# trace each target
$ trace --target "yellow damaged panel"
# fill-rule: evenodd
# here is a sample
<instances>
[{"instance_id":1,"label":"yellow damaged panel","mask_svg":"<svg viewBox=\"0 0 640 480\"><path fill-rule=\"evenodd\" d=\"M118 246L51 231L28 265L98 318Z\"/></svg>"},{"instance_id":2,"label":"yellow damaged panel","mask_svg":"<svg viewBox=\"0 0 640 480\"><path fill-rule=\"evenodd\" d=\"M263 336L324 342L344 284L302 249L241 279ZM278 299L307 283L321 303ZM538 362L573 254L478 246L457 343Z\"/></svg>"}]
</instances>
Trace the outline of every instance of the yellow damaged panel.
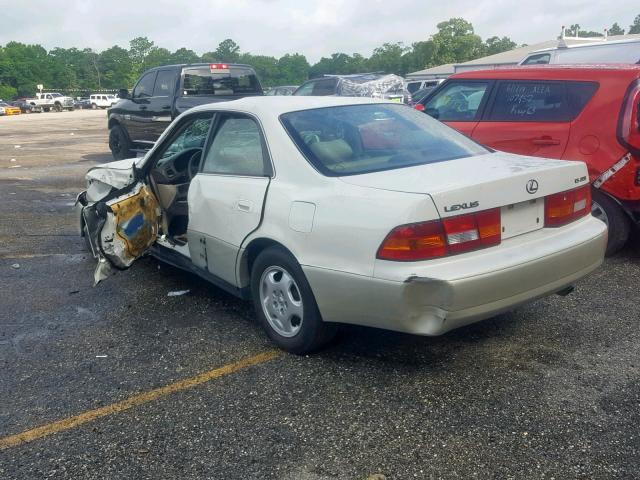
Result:
<instances>
[{"instance_id":1,"label":"yellow damaged panel","mask_svg":"<svg viewBox=\"0 0 640 480\"><path fill-rule=\"evenodd\" d=\"M117 236L124 242L127 254L135 258L140 256L156 241L158 230L158 220L159 206L156 198L147 186L143 185L137 193L114 204L110 205L115 218Z\"/></svg>"}]
</instances>

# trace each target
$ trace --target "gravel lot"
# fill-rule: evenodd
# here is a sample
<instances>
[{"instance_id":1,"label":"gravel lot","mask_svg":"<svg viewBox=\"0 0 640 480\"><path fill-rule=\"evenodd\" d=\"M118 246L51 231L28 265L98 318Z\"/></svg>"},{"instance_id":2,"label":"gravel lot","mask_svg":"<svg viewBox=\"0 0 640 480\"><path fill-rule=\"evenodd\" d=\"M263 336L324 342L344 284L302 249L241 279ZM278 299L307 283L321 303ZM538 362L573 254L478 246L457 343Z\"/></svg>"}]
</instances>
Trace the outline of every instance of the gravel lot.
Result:
<instances>
[{"instance_id":1,"label":"gravel lot","mask_svg":"<svg viewBox=\"0 0 640 480\"><path fill-rule=\"evenodd\" d=\"M640 478L640 302L640 242L636 241L581 284L569 297L552 297L438 338L424 338L354 327L345 328L338 341L319 354L303 358L279 353L275 358L48 436L0 450L0 479L79 478L285 479L530 478ZM0 439L119 401L273 349L255 323L251 306L193 277L151 259L141 259L131 269L92 288L93 260L86 255L70 209L88 167L109 161L105 112L87 110L0 118ZM187 295L169 297L167 292L189 289Z\"/></svg>"}]
</instances>

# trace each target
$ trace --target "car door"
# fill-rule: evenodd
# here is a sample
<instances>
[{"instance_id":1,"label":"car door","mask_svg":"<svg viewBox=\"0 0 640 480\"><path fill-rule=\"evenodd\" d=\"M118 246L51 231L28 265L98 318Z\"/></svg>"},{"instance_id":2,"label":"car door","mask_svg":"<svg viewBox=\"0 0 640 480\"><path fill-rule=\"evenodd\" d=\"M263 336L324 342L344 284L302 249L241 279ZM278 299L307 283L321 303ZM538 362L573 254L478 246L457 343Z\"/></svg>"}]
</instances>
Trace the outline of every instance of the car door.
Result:
<instances>
[{"instance_id":1,"label":"car door","mask_svg":"<svg viewBox=\"0 0 640 480\"><path fill-rule=\"evenodd\" d=\"M186 197L191 167L185 160L202 151L208 135L213 114L205 111L186 117L176 124L160 146L141 164L132 163L130 172L120 166L97 168L91 171L89 175L98 192L103 191L108 192L94 203L86 206L82 209L83 224L94 255L99 261L93 278L96 284L114 272L128 268L154 244L159 233L167 234L167 212L172 215L180 214L181 204ZM89 192L84 193L84 206Z\"/></svg>"},{"instance_id":2,"label":"car door","mask_svg":"<svg viewBox=\"0 0 640 480\"><path fill-rule=\"evenodd\" d=\"M153 91L152 97L148 99L147 113L150 117L150 122L146 131L143 139L149 141L156 141L172 121L172 116L171 111L172 107L171 103L176 87L177 75L177 71L173 69L167 69L165 70L158 70Z\"/></svg>"},{"instance_id":3,"label":"car door","mask_svg":"<svg viewBox=\"0 0 640 480\"><path fill-rule=\"evenodd\" d=\"M133 90L131 99L132 101L130 110L124 116L125 123L131 140L136 141L148 141L152 113L149 109L150 103L150 99L153 95L153 93L157 71L152 71L143 75L136 85Z\"/></svg>"},{"instance_id":4,"label":"car door","mask_svg":"<svg viewBox=\"0 0 640 480\"><path fill-rule=\"evenodd\" d=\"M473 132L477 125L490 91L493 82L488 80L449 80L424 101L424 112L429 115L443 122L468 136L472 136Z\"/></svg>"},{"instance_id":5,"label":"car door","mask_svg":"<svg viewBox=\"0 0 640 480\"><path fill-rule=\"evenodd\" d=\"M187 237L192 263L232 285L237 285L236 272L236 259L244 239L259 226L262 219L263 206L273 170L262 130L257 120L251 116L235 113L220 113L215 122L213 138L205 152L199 174L192 180L188 194L189 218Z\"/></svg>"},{"instance_id":6,"label":"car door","mask_svg":"<svg viewBox=\"0 0 640 480\"><path fill-rule=\"evenodd\" d=\"M569 137L572 109L568 102L565 82L556 81L500 80L496 85L483 116L471 136L478 142L500 151L550 158L562 158Z\"/></svg>"}]
</instances>

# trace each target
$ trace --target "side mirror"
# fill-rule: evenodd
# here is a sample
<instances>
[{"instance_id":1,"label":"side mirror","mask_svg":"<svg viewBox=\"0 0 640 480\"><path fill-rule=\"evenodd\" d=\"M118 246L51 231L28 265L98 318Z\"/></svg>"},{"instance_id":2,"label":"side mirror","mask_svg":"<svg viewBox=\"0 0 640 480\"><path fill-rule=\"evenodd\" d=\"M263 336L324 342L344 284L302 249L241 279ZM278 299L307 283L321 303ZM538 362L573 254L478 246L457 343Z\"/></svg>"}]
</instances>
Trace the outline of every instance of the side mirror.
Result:
<instances>
[{"instance_id":1,"label":"side mirror","mask_svg":"<svg viewBox=\"0 0 640 480\"><path fill-rule=\"evenodd\" d=\"M118 97L122 99L126 99L130 98L130 94L128 90L123 88L124 89L120 89L118 93Z\"/></svg>"},{"instance_id":2,"label":"side mirror","mask_svg":"<svg viewBox=\"0 0 640 480\"><path fill-rule=\"evenodd\" d=\"M424 108L424 113L436 119L440 118L439 117L439 110L436 108L426 108L425 110Z\"/></svg>"}]
</instances>

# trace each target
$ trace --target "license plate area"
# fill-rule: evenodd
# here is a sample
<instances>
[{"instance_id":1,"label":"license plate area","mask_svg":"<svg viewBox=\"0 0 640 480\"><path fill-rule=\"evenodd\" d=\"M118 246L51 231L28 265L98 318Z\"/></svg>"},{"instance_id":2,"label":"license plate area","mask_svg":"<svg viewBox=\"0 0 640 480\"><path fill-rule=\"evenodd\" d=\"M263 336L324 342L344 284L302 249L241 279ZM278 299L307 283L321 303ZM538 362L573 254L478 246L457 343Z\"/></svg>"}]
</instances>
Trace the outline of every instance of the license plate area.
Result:
<instances>
[{"instance_id":1,"label":"license plate area","mask_svg":"<svg viewBox=\"0 0 640 480\"><path fill-rule=\"evenodd\" d=\"M534 199L505 206L501 208L502 239L507 239L519 235L543 228L544 224L544 198Z\"/></svg>"}]
</instances>

